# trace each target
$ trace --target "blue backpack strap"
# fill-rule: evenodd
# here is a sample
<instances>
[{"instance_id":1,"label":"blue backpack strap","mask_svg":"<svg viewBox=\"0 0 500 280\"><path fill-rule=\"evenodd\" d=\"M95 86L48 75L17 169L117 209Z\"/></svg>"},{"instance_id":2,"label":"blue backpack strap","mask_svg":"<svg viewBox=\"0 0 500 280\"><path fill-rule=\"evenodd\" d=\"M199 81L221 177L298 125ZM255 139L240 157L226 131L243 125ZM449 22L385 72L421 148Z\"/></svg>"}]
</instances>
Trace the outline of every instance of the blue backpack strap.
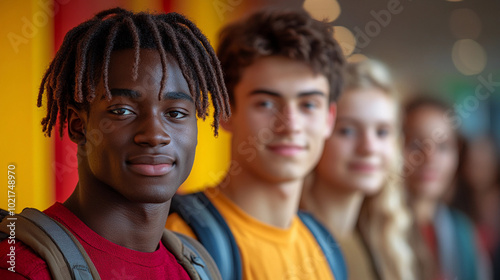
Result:
<instances>
[{"instance_id":1,"label":"blue backpack strap","mask_svg":"<svg viewBox=\"0 0 500 280\"><path fill-rule=\"evenodd\" d=\"M316 220L311 214L299 210L298 215L301 220L311 232L317 241L323 252L327 260L333 274L336 280L348 280L348 274L347 269L343 255L338 244L334 238L325 227Z\"/></svg>"},{"instance_id":2,"label":"blue backpack strap","mask_svg":"<svg viewBox=\"0 0 500 280\"><path fill-rule=\"evenodd\" d=\"M209 258L208 252L205 251L208 256L203 257L200 253L201 253L201 248L197 246L193 240L188 237L178 233L175 233L179 239L180 239L184 246L184 248L188 248L193 254L190 258L191 264L192 264L201 280L207 280L216 279L216 277L212 277L213 274L218 272L210 271L209 265L208 267L207 261L212 261L212 266L213 264L215 270L217 270L216 264L211 260ZM218 277L222 277L219 274Z\"/></svg>"},{"instance_id":3,"label":"blue backpack strap","mask_svg":"<svg viewBox=\"0 0 500 280\"><path fill-rule=\"evenodd\" d=\"M223 280L238 280L242 279L242 270L241 259L238 247L230 229L221 215L215 207L205 195L204 193L200 192L194 194L184 195L175 195L172 200L170 213L176 213L190 226L200 243L203 244L216 263Z\"/></svg>"}]
</instances>

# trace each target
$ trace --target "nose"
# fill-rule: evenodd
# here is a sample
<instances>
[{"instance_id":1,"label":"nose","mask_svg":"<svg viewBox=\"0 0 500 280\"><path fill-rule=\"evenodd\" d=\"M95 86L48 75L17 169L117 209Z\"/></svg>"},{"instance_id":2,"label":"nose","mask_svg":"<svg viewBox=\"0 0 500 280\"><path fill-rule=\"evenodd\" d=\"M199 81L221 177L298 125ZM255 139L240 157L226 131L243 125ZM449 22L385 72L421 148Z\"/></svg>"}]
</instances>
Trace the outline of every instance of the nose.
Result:
<instances>
[{"instance_id":1,"label":"nose","mask_svg":"<svg viewBox=\"0 0 500 280\"><path fill-rule=\"evenodd\" d=\"M434 161L436 157L436 153L434 145L433 147L432 145L430 149L420 148L420 152L422 153L424 161L423 162L427 164L432 162Z\"/></svg>"},{"instance_id":2,"label":"nose","mask_svg":"<svg viewBox=\"0 0 500 280\"><path fill-rule=\"evenodd\" d=\"M357 147L358 153L362 155L368 155L372 154L376 151L377 147L376 138L376 134L369 131L363 131L360 135L359 141Z\"/></svg>"},{"instance_id":3,"label":"nose","mask_svg":"<svg viewBox=\"0 0 500 280\"><path fill-rule=\"evenodd\" d=\"M134 137L135 143L142 146L155 147L160 146L164 146L169 144L171 140L170 136L167 132L166 125L160 116L158 116L151 114L145 118L140 122L138 130Z\"/></svg>"},{"instance_id":4,"label":"nose","mask_svg":"<svg viewBox=\"0 0 500 280\"><path fill-rule=\"evenodd\" d=\"M300 130L301 125L301 121L299 109L292 105L286 105L281 108L281 110L277 110L272 120L273 124L272 126L275 132L281 134L292 134Z\"/></svg>"}]
</instances>

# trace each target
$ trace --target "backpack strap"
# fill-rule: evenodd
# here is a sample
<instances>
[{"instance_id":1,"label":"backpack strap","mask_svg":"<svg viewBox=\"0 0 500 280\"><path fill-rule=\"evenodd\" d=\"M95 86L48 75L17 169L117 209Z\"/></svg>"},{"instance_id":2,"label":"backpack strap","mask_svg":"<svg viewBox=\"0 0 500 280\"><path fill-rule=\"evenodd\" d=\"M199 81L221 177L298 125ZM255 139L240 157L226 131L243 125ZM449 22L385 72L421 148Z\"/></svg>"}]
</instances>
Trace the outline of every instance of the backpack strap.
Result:
<instances>
[{"instance_id":1,"label":"backpack strap","mask_svg":"<svg viewBox=\"0 0 500 280\"><path fill-rule=\"evenodd\" d=\"M192 280L218 280L222 279L215 263L209 254L201 244L195 240L179 233L174 233L165 229L162 238L162 242L169 251L173 254L189 275Z\"/></svg>"},{"instance_id":2,"label":"backpack strap","mask_svg":"<svg viewBox=\"0 0 500 280\"><path fill-rule=\"evenodd\" d=\"M303 222L313 235L321 248L327 260L335 279L338 280L347 280L348 273L344 258L340 249L340 247L334 238L323 225L316 220L311 214L299 210L298 215L302 222Z\"/></svg>"},{"instance_id":3,"label":"backpack strap","mask_svg":"<svg viewBox=\"0 0 500 280\"><path fill-rule=\"evenodd\" d=\"M17 219L3 219L0 225L0 231L8 234L10 231L8 224L15 224L16 230L16 238L31 248L45 260L53 278L57 280L65 280L69 279L78 280L100 280L99 275L92 262L79 242L66 228L59 223L43 213L33 208L25 208L22 213L11 217Z\"/></svg>"},{"instance_id":4,"label":"backpack strap","mask_svg":"<svg viewBox=\"0 0 500 280\"><path fill-rule=\"evenodd\" d=\"M10 214L11 213L5 210L0 208L0 221L3 221L5 217L9 216ZM0 242L9 237L9 233L8 232L4 232L0 230Z\"/></svg>"},{"instance_id":5,"label":"backpack strap","mask_svg":"<svg viewBox=\"0 0 500 280\"><path fill-rule=\"evenodd\" d=\"M200 192L194 194L184 195L175 195L172 200L170 213L177 213L191 228L199 241L203 245L213 258L222 276L222 279L235 280L242 279L242 269L241 260L238 247L230 229L221 215L215 207L205 195L204 193Z\"/></svg>"}]
</instances>

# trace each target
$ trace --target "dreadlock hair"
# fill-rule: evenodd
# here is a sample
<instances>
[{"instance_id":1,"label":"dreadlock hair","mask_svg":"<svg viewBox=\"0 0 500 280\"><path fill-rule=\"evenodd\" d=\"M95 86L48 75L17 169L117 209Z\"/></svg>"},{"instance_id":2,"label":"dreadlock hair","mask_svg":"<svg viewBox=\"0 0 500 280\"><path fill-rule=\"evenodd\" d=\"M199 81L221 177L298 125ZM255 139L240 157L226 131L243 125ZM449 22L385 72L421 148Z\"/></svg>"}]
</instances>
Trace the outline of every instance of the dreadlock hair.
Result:
<instances>
[{"instance_id":1,"label":"dreadlock hair","mask_svg":"<svg viewBox=\"0 0 500 280\"><path fill-rule=\"evenodd\" d=\"M256 13L244 20L229 25L220 32L220 44L217 52L225 75L224 77L232 105L234 105L234 89L239 80L244 69L260 58L270 56L282 56L303 62L310 66L315 73L325 75L328 80L330 89L330 102L337 101L342 88L342 74L345 61L340 46L333 37L333 29L327 23L314 20L303 10L278 10L268 9Z\"/></svg>"},{"instance_id":2,"label":"dreadlock hair","mask_svg":"<svg viewBox=\"0 0 500 280\"><path fill-rule=\"evenodd\" d=\"M214 119L213 123L214 135L218 135L220 117L227 119L230 114L229 100L224 83L220 64L211 45L196 25L180 14L174 13L165 14L135 13L118 7L98 13L91 19L78 25L67 33L61 46L42 79L36 106L41 107L44 91L47 99L47 115L42 119L43 132L49 137L59 116L60 136L62 137L67 119L67 107L70 105L88 110L90 104L96 96L96 87L102 77L106 98L111 98L108 82L108 73L111 54L114 50L133 49L135 54L133 69L133 79L137 79L140 56L140 49L155 49L159 51L163 71L159 99L164 89L167 78L167 53L176 60L189 87L190 93L194 99L198 118L206 118L209 114L209 98L211 98L214 109L213 115Z\"/></svg>"}]
</instances>

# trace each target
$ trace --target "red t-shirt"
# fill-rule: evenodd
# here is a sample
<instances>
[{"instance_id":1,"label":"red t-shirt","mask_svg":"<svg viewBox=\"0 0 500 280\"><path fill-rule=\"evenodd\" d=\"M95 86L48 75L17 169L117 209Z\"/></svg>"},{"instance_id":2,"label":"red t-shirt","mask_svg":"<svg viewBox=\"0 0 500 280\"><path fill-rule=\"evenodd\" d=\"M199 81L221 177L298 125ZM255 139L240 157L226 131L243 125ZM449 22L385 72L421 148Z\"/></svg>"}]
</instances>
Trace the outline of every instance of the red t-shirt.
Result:
<instances>
[{"instance_id":1,"label":"red t-shirt","mask_svg":"<svg viewBox=\"0 0 500 280\"><path fill-rule=\"evenodd\" d=\"M187 273L174 257L164 246L161 242L158 250L152 253L148 253L132 250L115 244L99 235L88 227L70 211L60 203L56 203L43 212L53 218L62 224L74 234L86 251L103 280L110 279L122 280L129 279L190 279ZM10 260L7 255L10 251L10 246L5 239L0 245L0 279L7 279L11 280L22 279L34 279L39 280L52 279L47 264L30 248L26 246L20 241L16 240L15 261L15 274L7 269L11 266L6 262Z\"/></svg>"}]
</instances>

